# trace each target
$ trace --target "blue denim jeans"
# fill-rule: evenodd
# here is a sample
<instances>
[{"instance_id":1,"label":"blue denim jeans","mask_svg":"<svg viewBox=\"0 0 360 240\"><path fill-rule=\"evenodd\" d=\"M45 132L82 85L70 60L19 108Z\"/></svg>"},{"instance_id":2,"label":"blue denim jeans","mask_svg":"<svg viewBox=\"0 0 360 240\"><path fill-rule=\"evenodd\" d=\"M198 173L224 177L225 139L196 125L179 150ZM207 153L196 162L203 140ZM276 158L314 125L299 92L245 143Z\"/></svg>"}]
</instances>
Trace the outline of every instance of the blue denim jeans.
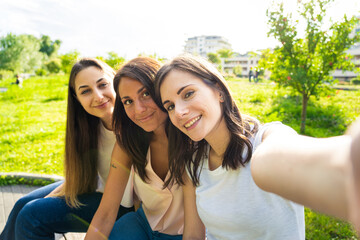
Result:
<instances>
[{"instance_id":1,"label":"blue denim jeans","mask_svg":"<svg viewBox=\"0 0 360 240\"><path fill-rule=\"evenodd\" d=\"M126 240L181 240L183 235L172 235L161 233L157 231L152 231L150 224L149 224L142 208L141 207L135 212L131 212L124 215L118 220L117 220L109 237L109 240L119 240L117 239Z\"/></svg>"},{"instance_id":2,"label":"blue denim jeans","mask_svg":"<svg viewBox=\"0 0 360 240\"><path fill-rule=\"evenodd\" d=\"M37 240L54 240L54 233L79 232L86 232L91 221L101 201L102 193L95 192L84 194L78 196L79 201L84 205L78 208L72 208L67 205L64 198L56 197L43 198L63 182L57 182L38 189L19 199L14 206L10 214L4 229L0 236L0 240L26 240L32 239ZM126 208L121 206L118 213L118 218L124 214L134 210L131 208Z\"/></svg>"}]
</instances>

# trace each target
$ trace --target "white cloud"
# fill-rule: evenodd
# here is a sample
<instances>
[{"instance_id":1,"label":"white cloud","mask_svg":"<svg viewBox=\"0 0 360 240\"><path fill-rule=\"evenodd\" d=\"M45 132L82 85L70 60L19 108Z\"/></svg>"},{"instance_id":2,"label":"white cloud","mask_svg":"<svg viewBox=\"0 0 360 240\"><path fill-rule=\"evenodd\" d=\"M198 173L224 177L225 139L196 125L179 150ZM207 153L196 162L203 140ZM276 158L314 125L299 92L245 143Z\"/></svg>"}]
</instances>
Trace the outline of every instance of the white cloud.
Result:
<instances>
[{"instance_id":1,"label":"white cloud","mask_svg":"<svg viewBox=\"0 0 360 240\"><path fill-rule=\"evenodd\" d=\"M5 36L9 31L17 34L24 33L38 35L43 34L48 35L53 39L59 39L63 42L60 51L65 52L76 49L86 56L106 55L106 52L113 51L129 59L142 52L150 54L156 53L161 56L172 57L182 52L185 41L188 37L199 35L221 35L228 39L232 45L234 51L243 52L274 46L276 41L267 38L267 25L266 10L271 4L270 0L237 1L233 0L184 0L180 1L166 0L135 0L131 1L109 0L100 1L96 0L1 0L0 7L0 34ZM336 0L333 7L329 10L329 14L336 20L344 14L359 14L360 6L358 0ZM298 0L287 0L286 4L293 8Z\"/></svg>"}]
</instances>

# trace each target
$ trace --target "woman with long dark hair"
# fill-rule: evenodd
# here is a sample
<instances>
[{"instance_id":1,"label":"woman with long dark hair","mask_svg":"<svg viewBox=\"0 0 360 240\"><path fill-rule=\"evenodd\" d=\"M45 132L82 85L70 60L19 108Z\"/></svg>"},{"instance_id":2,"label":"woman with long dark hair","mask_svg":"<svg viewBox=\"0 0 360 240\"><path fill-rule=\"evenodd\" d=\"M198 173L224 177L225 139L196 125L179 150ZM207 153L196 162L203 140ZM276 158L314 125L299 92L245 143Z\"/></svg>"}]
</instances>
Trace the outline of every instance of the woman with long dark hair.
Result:
<instances>
[{"instance_id":1,"label":"woman with long dark hair","mask_svg":"<svg viewBox=\"0 0 360 240\"><path fill-rule=\"evenodd\" d=\"M166 132L167 116L154 101L154 78L161 65L156 60L146 57L139 57L130 61L119 70L114 79L114 86L116 93L116 100L113 121L117 142L113 152L109 176L101 203L90 226L86 239L103 239L107 237L111 239L182 239L184 219L183 194L181 187L176 184L169 184L164 187L170 176L168 166L168 140ZM141 206L136 212L128 213L115 222L115 213L123 196L126 181L133 172L134 176L134 193L141 202Z\"/></svg>"},{"instance_id":2,"label":"woman with long dark hair","mask_svg":"<svg viewBox=\"0 0 360 240\"><path fill-rule=\"evenodd\" d=\"M297 134L294 130L277 122L262 125L254 118L241 114L225 80L214 66L205 60L189 55L184 55L174 59L159 70L155 83L158 100L166 110L172 123L169 127L169 167L172 175L172 179L175 183L184 184L184 193L194 201L193 208L185 213L184 239L198 239L196 234L206 226L207 239L305 239L304 207L258 188L252 178L249 164L253 153L263 140L274 133L286 135Z\"/></svg>"},{"instance_id":3,"label":"woman with long dark hair","mask_svg":"<svg viewBox=\"0 0 360 240\"><path fill-rule=\"evenodd\" d=\"M1 240L22 239L54 239L54 233L77 232L86 232L89 224L99 205L106 180L109 172L111 155L116 139L112 129L112 114L114 109L115 97L113 86L113 78L115 73L112 68L102 61L91 58L84 58L73 65L69 80L65 149L65 180L43 187L32 192L18 200L9 216L7 223L0 237ZM130 181L123 184L127 185L121 207L116 214L118 218L125 213L133 210L132 193L132 186Z\"/></svg>"}]
</instances>

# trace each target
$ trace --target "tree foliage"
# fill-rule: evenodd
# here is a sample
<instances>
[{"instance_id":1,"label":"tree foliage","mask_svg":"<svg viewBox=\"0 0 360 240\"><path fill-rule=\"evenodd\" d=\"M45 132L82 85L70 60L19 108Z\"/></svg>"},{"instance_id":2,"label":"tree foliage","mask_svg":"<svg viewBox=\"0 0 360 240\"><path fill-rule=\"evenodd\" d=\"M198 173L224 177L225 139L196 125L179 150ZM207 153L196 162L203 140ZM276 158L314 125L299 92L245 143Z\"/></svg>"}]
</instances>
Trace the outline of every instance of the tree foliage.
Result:
<instances>
[{"instance_id":1,"label":"tree foliage","mask_svg":"<svg viewBox=\"0 0 360 240\"><path fill-rule=\"evenodd\" d=\"M217 53L213 53L211 52L207 54L207 56L208 60L214 64L220 64L221 62L221 61L218 54Z\"/></svg>"},{"instance_id":2,"label":"tree foliage","mask_svg":"<svg viewBox=\"0 0 360 240\"><path fill-rule=\"evenodd\" d=\"M23 34L18 36L10 33L4 37L0 38L0 69L8 70L19 73L22 72L30 72L34 70L41 65L44 58L44 54L39 51L40 47L40 41L35 37L31 35Z\"/></svg>"},{"instance_id":3,"label":"tree foliage","mask_svg":"<svg viewBox=\"0 0 360 240\"><path fill-rule=\"evenodd\" d=\"M242 66L240 65L236 65L232 70L234 74L238 77L240 77L242 73Z\"/></svg>"},{"instance_id":4,"label":"tree foliage","mask_svg":"<svg viewBox=\"0 0 360 240\"><path fill-rule=\"evenodd\" d=\"M78 59L81 53L76 50L74 50L60 56L61 61L62 69L64 73L70 73L73 65Z\"/></svg>"},{"instance_id":5,"label":"tree foliage","mask_svg":"<svg viewBox=\"0 0 360 240\"><path fill-rule=\"evenodd\" d=\"M220 49L217 51L217 55L218 54L220 58L225 59L232 57L233 53L234 54L232 50L230 49L223 48L225 49Z\"/></svg>"},{"instance_id":6,"label":"tree foliage","mask_svg":"<svg viewBox=\"0 0 360 240\"><path fill-rule=\"evenodd\" d=\"M58 40L52 41L50 37L46 35L42 35L40 40L41 46L40 44L40 49L39 51L44 53L50 58L55 55L56 57L58 49L60 48L61 42L62 41Z\"/></svg>"},{"instance_id":7,"label":"tree foliage","mask_svg":"<svg viewBox=\"0 0 360 240\"><path fill-rule=\"evenodd\" d=\"M51 41L49 36L44 35L39 39L32 35L25 34L17 35L10 33L5 36L0 38L0 69L11 71L16 73L27 72L34 72L39 69L43 67L52 57L56 56L61 43L60 40Z\"/></svg>"},{"instance_id":8,"label":"tree foliage","mask_svg":"<svg viewBox=\"0 0 360 240\"><path fill-rule=\"evenodd\" d=\"M267 13L270 30L268 34L278 40L282 44L271 52L263 52L264 56L267 60L260 63L272 72L271 78L281 86L289 87L302 95L302 106L301 132L305 133L306 108L310 96L319 96L319 94L334 84L334 80L330 74L334 69L351 70L354 65L348 60L352 57L345 53L347 49L360 40L359 34L352 38L350 35L353 29L359 21L356 17L349 18L345 15L342 21L333 23L328 29L324 29L324 19L327 8L333 0L312 0L304 1L298 0L298 12L304 22L306 27L304 37L298 37L298 26L299 20L294 20L291 14L286 14L282 3L274 5L272 9L268 9Z\"/></svg>"},{"instance_id":9,"label":"tree foliage","mask_svg":"<svg viewBox=\"0 0 360 240\"><path fill-rule=\"evenodd\" d=\"M121 65L125 62L125 59L122 57L118 56L118 54L112 51L110 52L108 52L108 56L109 57L105 58L105 62L111 67L115 70L118 70Z\"/></svg>"}]
</instances>

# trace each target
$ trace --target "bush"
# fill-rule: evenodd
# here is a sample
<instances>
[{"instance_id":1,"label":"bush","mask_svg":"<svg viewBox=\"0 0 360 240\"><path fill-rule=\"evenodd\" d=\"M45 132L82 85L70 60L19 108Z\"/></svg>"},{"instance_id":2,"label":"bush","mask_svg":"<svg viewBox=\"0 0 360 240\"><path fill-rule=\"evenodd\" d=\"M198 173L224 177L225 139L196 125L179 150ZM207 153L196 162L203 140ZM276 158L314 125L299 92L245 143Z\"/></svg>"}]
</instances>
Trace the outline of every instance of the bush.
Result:
<instances>
[{"instance_id":1,"label":"bush","mask_svg":"<svg viewBox=\"0 0 360 240\"><path fill-rule=\"evenodd\" d=\"M37 76L43 76L47 75L47 70L42 68L40 68L35 71L35 72Z\"/></svg>"},{"instance_id":2,"label":"bush","mask_svg":"<svg viewBox=\"0 0 360 240\"><path fill-rule=\"evenodd\" d=\"M49 72L52 73L59 73L61 69L62 66L61 61L60 59L52 59L52 60L47 63L46 62L46 67Z\"/></svg>"},{"instance_id":3,"label":"bush","mask_svg":"<svg viewBox=\"0 0 360 240\"><path fill-rule=\"evenodd\" d=\"M354 85L360 85L360 79L354 79L350 82Z\"/></svg>"},{"instance_id":4,"label":"bush","mask_svg":"<svg viewBox=\"0 0 360 240\"><path fill-rule=\"evenodd\" d=\"M8 70L0 70L0 80L5 79L11 78L15 75L14 74L12 71Z\"/></svg>"}]
</instances>

